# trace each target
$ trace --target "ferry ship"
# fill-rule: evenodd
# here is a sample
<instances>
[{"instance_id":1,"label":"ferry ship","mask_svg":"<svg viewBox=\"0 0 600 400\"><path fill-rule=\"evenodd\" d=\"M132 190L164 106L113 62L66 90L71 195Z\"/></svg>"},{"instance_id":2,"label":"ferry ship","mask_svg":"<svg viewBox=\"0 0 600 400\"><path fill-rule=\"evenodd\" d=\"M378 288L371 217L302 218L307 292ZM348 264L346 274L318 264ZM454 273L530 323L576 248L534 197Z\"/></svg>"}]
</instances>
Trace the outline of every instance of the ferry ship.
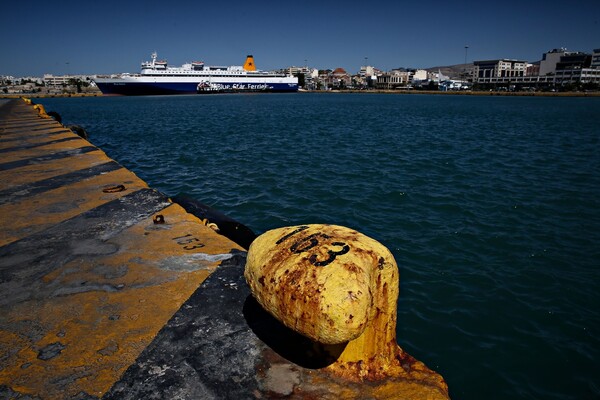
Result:
<instances>
[{"instance_id":1,"label":"ferry ship","mask_svg":"<svg viewBox=\"0 0 600 400\"><path fill-rule=\"evenodd\" d=\"M99 75L93 79L101 92L105 95L150 95L243 92L294 92L298 90L298 78L291 75L256 70L253 55L248 55L243 66L208 66L198 61L184 64L180 67L170 67L165 60L157 60L157 52L151 54L151 61L142 62L140 74L133 74L125 73L117 75L103 76Z\"/></svg>"}]
</instances>

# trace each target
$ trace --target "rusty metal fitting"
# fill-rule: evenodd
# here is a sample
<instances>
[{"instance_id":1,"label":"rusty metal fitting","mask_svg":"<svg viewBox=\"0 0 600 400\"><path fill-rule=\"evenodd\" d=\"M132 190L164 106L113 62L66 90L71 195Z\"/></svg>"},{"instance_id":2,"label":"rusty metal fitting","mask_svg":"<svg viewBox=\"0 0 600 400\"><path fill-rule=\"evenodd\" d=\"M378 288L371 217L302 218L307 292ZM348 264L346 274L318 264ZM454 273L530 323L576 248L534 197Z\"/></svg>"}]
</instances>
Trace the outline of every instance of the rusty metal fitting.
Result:
<instances>
[{"instance_id":1,"label":"rusty metal fitting","mask_svg":"<svg viewBox=\"0 0 600 400\"><path fill-rule=\"evenodd\" d=\"M397 302L399 291L399 276L396 262L390 251L380 243L350 228L332 225L315 224L288 227L271 230L256 238L249 249L244 275L254 297L261 306L285 326L325 347L340 349L332 362L322 369L329 374L353 382L371 381L372 385L390 390L390 399L399 393L414 393L402 398L448 398L447 386L442 377L403 351L397 343L396 336Z\"/></svg>"},{"instance_id":2,"label":"rusty metal fitting","mask_svg":"<svg viewBox=\"0 0 600 400\"><path fill-rule=\"evenodd\" d=\"M112 193L121 192L126 190L126 188L124 185L120 184L121 185L114 185L106 187L102 190L105 193Z\"/></svg>"}]
</instances>

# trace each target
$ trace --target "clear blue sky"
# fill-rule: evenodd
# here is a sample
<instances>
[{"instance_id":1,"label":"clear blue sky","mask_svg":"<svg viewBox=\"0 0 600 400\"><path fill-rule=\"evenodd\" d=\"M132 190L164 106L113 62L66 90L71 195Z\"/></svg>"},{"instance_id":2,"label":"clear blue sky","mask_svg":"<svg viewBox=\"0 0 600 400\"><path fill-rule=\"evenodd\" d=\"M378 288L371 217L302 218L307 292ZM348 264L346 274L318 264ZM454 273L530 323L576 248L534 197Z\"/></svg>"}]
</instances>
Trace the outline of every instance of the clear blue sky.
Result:
<instances>
[{"instance_id":1,"label":"clear blue sky","mask_svg":"<svg viewBox=\"0 0 600 400\"><path fill-rule=\"evenodd\" d=\"M4 3L0 25L0 75L39 76L45 74L81 74L137 72L141 61L148 60L151 52L156 51L173 66L198 59L216 65L242 65L246 54L254 54L257 68L266 70L306 64L320 69L341 67L355 74L365 62L383 70L399 67L423 68L464 63L467 44L467 61L503 58L538 61L545 51L559 47L588 52L600 47L600 0L554 2L534 1L401 1L350 2L346 1L251 1L225 0L69 1L9 0Z\"/></svg>"}]
</instances>

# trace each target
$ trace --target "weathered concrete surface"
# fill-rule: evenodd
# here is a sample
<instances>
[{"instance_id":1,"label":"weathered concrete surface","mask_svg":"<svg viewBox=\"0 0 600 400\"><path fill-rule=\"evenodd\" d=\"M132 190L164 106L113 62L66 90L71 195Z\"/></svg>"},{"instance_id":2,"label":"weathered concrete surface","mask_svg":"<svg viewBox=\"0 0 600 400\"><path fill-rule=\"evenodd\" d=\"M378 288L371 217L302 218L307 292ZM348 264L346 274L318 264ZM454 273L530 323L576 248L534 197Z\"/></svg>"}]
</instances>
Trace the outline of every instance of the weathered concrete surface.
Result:
<instances>
[{"instance_id":1,"label":"weathered concrete surface","mask_svg":"<svg viewBox=\"0 0 600 400\"><path fill-rule=\"evenodd\" d=\"M338 349L321 345L287 328L269 314L254 300L243 276L245 253L239 253L219 267L185 303L107 395L104 399L270 399L275 398L298 399L422 399L427 400L448 399L447 392L431 381L414 379L389 379L377 382L364 381L356 382L345 380L327 372L327 366L335 362L335 352L343 352L343 345ZM402 360L402 367L410 374L419 374L423 364L407 355Z\"/></svg>"},{"instance_id":2,"label":"weathered concrete surface","mask_svg":"<svg viewBox=\"0 0 600 400\"><path fill-rule=\"evenodd\" d=\"M0 369L0 398L80 398L101 397L120 377L172 316L222 260L241 248L206 226L163 195L151 189L135 175L107 157L103 152L53 120L40 118L35 110L19 99L0 105ZM165 223L156 225L153 221L157 214L163 215Z\"/></svg>"},{"instance_id":3,"label":"weathered concrete surface","mask_svg":"<svg viewBox=\"0 0 600 400\"><path fill-rule=\"evenodd\" d=\"M0 399L256 399L279 398L312 399L447 399L447 393L434 384L394 378L383 382L349 382L326 372L327 368L344 349L319 344L286 328L261 308L252 296L243 276L247 252L218 234L109 158L105 154L51 120L41 119L20 100L0 105L0 261ZM419 371L422 364L407 355L401 361L406 372ZM154 224L157 214L164 216L165 224Z\"/></svg>"}]
</instances>

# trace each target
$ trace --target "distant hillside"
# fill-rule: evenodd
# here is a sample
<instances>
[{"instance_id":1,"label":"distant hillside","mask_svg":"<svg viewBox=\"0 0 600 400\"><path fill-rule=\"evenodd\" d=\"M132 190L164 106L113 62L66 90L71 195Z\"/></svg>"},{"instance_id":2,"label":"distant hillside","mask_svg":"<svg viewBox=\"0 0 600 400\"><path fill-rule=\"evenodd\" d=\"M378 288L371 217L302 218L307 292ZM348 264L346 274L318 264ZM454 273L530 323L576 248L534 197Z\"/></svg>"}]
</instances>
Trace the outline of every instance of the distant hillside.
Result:
<instances>
[{"instance_id":1,"label":"distant hillside","mask_svg":"<svg viewBox=\"0 0 600 400\"><path fill-rule=\"evenodd\" d=\"M467 64L460 64L448 66L437 66L424 69L429 72L441 72L442 74L451 78L459 78L462 73L466 70L472 70L473 66L472 62Z\"/></svg>"}]
</instances>

